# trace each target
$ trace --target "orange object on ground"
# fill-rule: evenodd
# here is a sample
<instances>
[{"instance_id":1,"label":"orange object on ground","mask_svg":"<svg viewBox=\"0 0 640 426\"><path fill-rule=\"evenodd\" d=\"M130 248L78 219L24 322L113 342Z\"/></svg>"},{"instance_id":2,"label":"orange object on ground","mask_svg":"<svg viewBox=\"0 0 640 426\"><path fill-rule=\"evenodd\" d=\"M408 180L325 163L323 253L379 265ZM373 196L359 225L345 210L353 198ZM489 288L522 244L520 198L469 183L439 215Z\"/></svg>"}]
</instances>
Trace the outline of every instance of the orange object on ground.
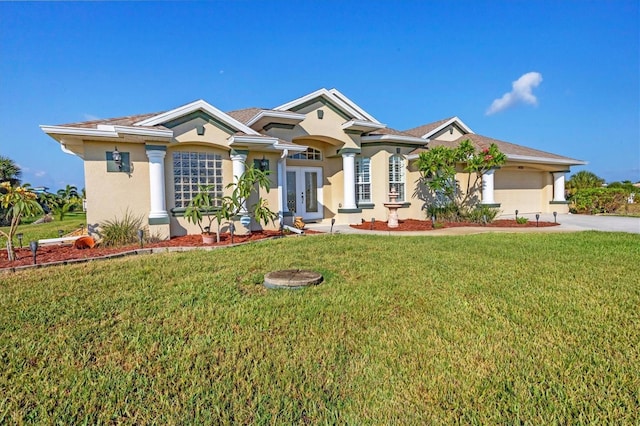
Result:
<instances>
[{"instance_id":1,"label":"orange object on ground","mask_svg":"<svg viewBox=\"0 0 640 426\"><path fill-rule=\"evenodd\" d=\"M81 249L94 248L95 244L95 240L90 236L84 236L77 239L74 243L74 247L78 249Z\"/></svg>"}]
</instances>

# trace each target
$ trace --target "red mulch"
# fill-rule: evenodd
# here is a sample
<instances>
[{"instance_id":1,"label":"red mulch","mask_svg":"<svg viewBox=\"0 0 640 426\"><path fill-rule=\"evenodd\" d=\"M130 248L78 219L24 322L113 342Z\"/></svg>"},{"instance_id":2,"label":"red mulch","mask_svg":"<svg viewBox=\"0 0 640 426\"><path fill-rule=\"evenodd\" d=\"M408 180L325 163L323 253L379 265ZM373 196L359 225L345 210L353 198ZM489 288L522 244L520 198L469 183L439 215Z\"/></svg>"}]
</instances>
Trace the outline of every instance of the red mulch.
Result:
<instances>
[{"instance_id":1,"label":"red mulch","mask_svg":"<svg viewBox=\"0 0 640 426\"><path fill-rule=\"evenodd\" d=\"M37 253L37 263L39 264L76 259L83 259L94 258L139 249L140 245L132 245L123 247L109 248L97 246L93 248L82 249L78 249L71 245L52 245L39 246ZM162 247L206 247L227 245L231 244L231 239L229 234L221 234L221 243L207 244L202 243L202 236L198 234L171 238L170 240L163 241L155 243L145 244L143 248ZM0 252L0 269L28 265L33 265L33 260L32 253L28 247L15 248L16 257L15 261L9 262L7 258L6 250ZM264 239L280 235L280 231L265 231L253 231L251 234L242 236L238 235L234 235L234 244ZM305 230L305 233L314 233L314 232Z\"/></svg>"},{"instance_id":2,"label":"red mulch","mask_svg":"<svg viewBox=\"0 0 640 426\"><path fill-rule=\"evenodd\" d=\"M466 222L442 222L436 221L437 228L434 228L432 222L428 220L405 219L407 220L399 220L399 226L396 228L389 228L386 222L376 220L372 227L372 222L366 222L350 226L356 229L365 230L388 231L430 231L436 229L459 227L477 227L482 225L476 223ZM535 220L530 220L524 224L519 224L513 219L499 219L487 224L486 227L503 228L507 227L512 228L543 227L555 226L560 225L557 223L540 221L537 225Z\"/></svg>"}]
</instances>

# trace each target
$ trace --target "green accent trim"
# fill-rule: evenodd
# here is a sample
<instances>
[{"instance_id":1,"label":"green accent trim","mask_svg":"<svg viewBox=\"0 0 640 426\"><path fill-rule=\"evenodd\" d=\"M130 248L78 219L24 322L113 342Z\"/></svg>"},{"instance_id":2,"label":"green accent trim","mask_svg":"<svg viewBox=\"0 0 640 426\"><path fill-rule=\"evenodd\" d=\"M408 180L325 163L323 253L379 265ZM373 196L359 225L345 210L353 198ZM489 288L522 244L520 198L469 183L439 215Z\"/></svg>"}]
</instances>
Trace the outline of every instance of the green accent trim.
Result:
<instances>
[{"instance_id":1,"label":"green accent trim","mask_svg":"<svg viewBox=\"0 0 640 426\"><path fill-rule=\"evenodd\" d=\"M356 208L354 209L338 209L338 213L361 213L362 211L362 209L360 208Z\"/></svg>"},{"instance_id":2,"label":"green accent trim","mask_svg":"<svg viewBox=\"0 0 640 426\"><path fill-rule=\"evenodd\" d=\"M475 207L478 209L482 207L494 208L498 208L502 205L499 203L489 203L485 204L481 203Z\"/></svg>"},{"instance_id":3,"label":"green accent trim","mask_svg":"<svg viewBox=\"0 0 640 426\"><path fill-rule=\"evenodd\" d=\"M339 155L346 154L350 153L359 154L361 153L361 149L357 148L345 148L338 150L337 154Z\"/></svg>"},{"instance_id":4,"label":"green accent trim","mask_svg":"<svg viewBox=\"0 0 640 426\"><path fill-rule=\"evenodd\" d=\"M169 224L170 222L170 218L168 217L164 218L149 218L148 220L148 224L151 225L158 225Z\"/></svg>"},{"instance_id":5,"label":"green accent trim","mask_svg":"<svg viewBox=\"0 0 640 426\"><path fill-rule=\"evenodd\" d=\"M131 173L130 152L120 152L121 158L121 163L122 167L120 170L113 160L112 155L112 151L106 151L106 158L107 172L112 173L110 172L119 173Z\"/></svg>"},{"instance_id":6,"label":"green accent trim","mask_svg":"<svg viewBox=\"0 0 640 426\"><path fill-rule=\"evenodd\" d=\"M263 130L267 131L272 129L273 128L292 130L295 126L294 124L288 124L274 123L270 123L263 127Z\"/></svg>"},{"instance_id":7,"label":"green accent trim","mask_svg":"<svg viewBox=\"0 0 640 426\"><path fill-rule=\"evenodd\" d=\"M232 148L230 151L230 154L233 155L247 155L249 154L249 150L236 149Z\"/></svg>"},{"instance_id":8,"label":"green accent trim","mask_svg":"<svg viewBox=\"0 0 640 426\"><path fill-rule=\"evenodd\" d=\"M570 173L570 170L557 170L555 171L551 171L548 173Z\"/></svg>"},{"instance_id":9,"label":"green accent trim","mask_svg":"<svg viewBox=\"0 0 640 426\"><path fill-rule=\"evenodd\" d=\"M363 131L349 129L344 130L344 133L354 135L360 135L365 132Z\"/></svg>"},{"instance_id":10,"label":"green accent trim","mask_svg":"<svg viewBox=\"0 0 640 426\"><path fill-rule=\"evenodd\" d=\"M296 112L309 106L314 104L314 103L318 102L332 110L342 117L347 120L352 120L350 119L354 118L346 114L340 109L322 97L317 97L295 107L291 109L292 112Z\"/></svg>"},{"instance_id":11,"label":"green accent trim","mask_svg":"<svg viewBox=\"0 0 640 426\"><path fill-rule=\"evenodd\" d=\"M163 145L145 145L145 150L148 151L154 150L159 151L167 151L167 146Z\"/></svg>"},{"instance_id":12,"label":"green accent trim","mask_svg":"<svg viewBox=\"0 0 640 426\"><path fill-rule=\"evenodd\" d=\"M375 204L373 203L360 203L359 205L358 203L358 208L363 209L373 209L375 208Z\"/></svg>"},{"instance_id":13,"label":"green accent trim","mask_svg":"<svg viewBox=\"0 0 640 426\"><path fill-rule=\"evenodd\" d=\"M170 129L171 129L192 120L200 118L226 132L230 134L234 134L237 130L222 122L214 117L207 114L200 110L198 110L184 116L175 119L166 123L162 125Z\"/></svg>"},{"instance_id":14,"label":"green accent trim","mask_svg":"<svg viewBox=\"0 0 640 426\"><path fill-rule=\"evenodd\" d=\"M549 204L566 205L570 204L570 202L568 201L550 201Z\"/></svg>"}]
</instances>

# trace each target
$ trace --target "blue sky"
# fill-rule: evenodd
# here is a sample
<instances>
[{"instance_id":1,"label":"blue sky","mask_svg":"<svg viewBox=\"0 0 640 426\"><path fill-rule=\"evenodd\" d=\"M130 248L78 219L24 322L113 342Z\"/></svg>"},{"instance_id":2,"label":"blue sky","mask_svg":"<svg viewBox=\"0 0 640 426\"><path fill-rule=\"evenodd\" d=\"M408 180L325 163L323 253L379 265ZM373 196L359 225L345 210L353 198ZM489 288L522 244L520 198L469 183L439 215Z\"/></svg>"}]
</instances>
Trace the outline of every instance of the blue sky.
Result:
<instances>
[{"instance_id":1,"label":"blue sky","mask_svg":"<svg viewBox=\"0 0 640 426\"><path fill-rule=\"evenodd\" d=\"M640 180L640 15L638 1L322 1L134 2L76 2L0 3L0 154L13 158L23 169L23 181L56 189L68 184L84 187L82 160L61 152L58 143L44 134L37 125L50 125L168 110L201 98L224 111L254 106L271 108L323 87L335 87L383 123L402 130L456 115L479 134L590 162L571 171L590 170L608 180Z\"/></svg>"}]
</instances>

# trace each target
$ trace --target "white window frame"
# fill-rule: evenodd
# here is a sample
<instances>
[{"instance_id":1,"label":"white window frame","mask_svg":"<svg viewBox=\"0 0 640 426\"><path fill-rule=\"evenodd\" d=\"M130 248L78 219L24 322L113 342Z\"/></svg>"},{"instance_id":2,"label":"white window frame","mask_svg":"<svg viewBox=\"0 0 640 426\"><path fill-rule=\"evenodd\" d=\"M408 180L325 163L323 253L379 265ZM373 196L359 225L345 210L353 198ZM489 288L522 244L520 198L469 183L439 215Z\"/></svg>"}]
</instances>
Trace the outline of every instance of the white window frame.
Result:
<instances>
[{"instance_id":1,"label":"white window frame","mask_svg":"<svg viewBox=\"0 0 640 426\"><path fill-rule=\"evenodd\" d=\"M370 157L355 156L355 166L356 180L355 184L356 202L358 204L363 204L372 203L371 182L371 161Z\"/></svg>"},{"instance_id":2,"label":"white window frame","mask_svg":"<svg viewBox=\"0 0 640 426\"><path fill-rule=\"evenodd\" d=\"M404 156L395 154L389 157L389 166L388 168L389 172L388 177L389 181L388 188L389 193L395 187L398 194L397 201L405 202L406 198L406 166Z\"/></svg>"}]
</instances>

